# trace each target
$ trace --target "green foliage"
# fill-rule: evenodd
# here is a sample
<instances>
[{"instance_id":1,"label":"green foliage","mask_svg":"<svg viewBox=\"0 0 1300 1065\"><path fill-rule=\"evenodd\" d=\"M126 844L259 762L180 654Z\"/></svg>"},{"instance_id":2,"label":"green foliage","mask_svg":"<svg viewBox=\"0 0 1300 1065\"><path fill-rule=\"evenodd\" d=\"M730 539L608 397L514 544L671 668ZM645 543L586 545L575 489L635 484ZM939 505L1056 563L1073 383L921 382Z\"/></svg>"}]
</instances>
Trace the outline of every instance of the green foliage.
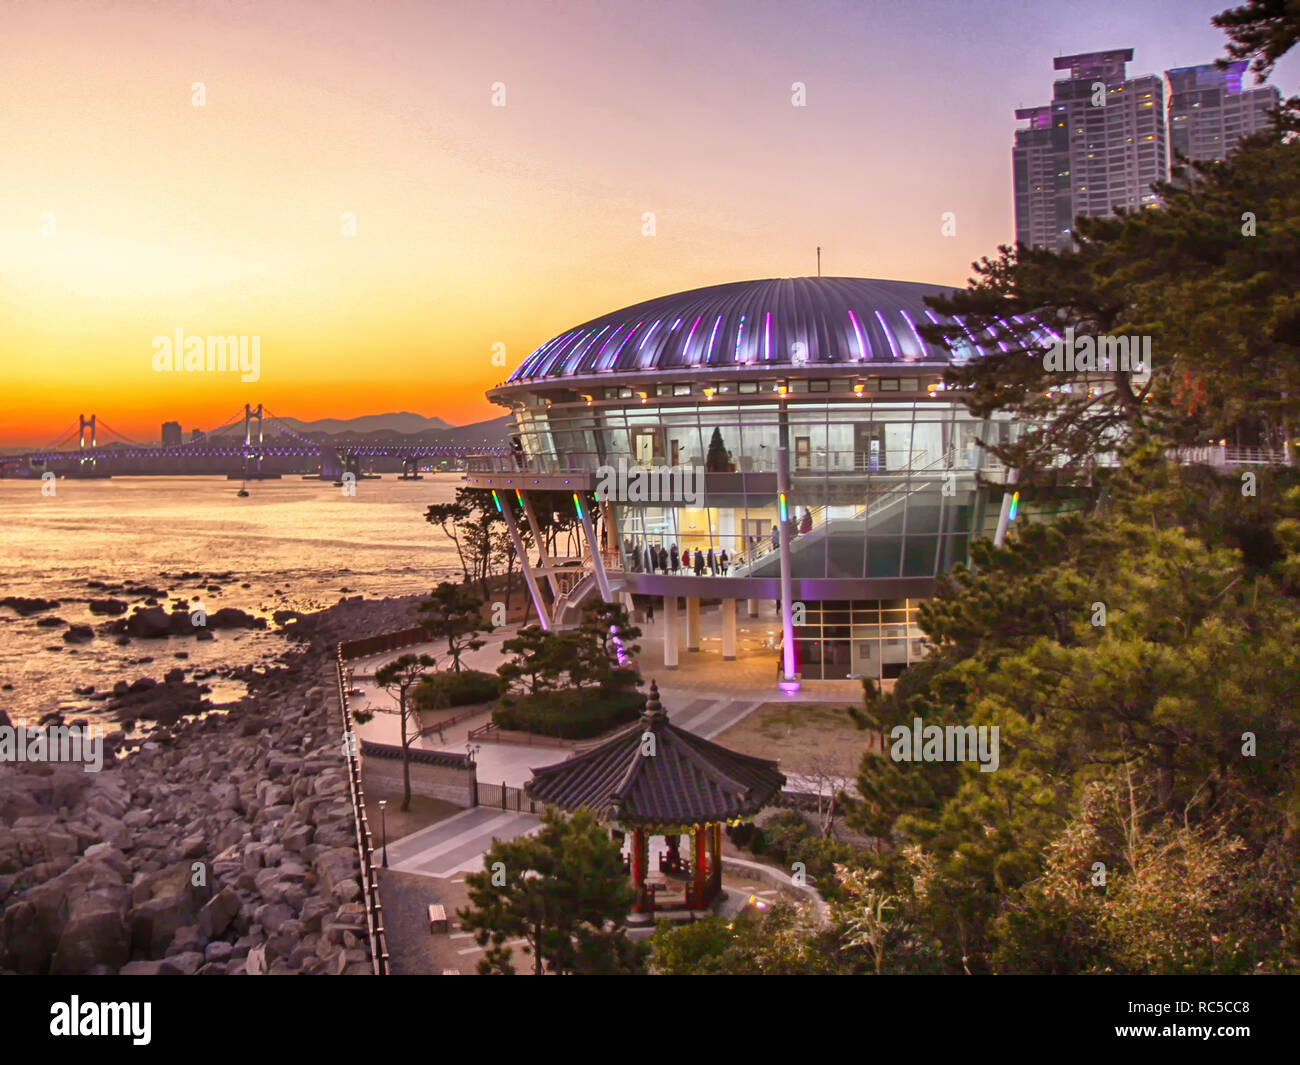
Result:
<instances>
[{"instance_id":1,"label":"green foliage","mask_svg":"<svg viewBox=\"0 0 1300 1065\"><path fill-rule=\"evenodd\" d=\"M461 672L461 655L466 652L481 649L485 643L479 636L493 631L493 626L482 618L484 600L472 592L468 586L442 582L432 591L430 599L421 604L418 609L422 617L420 624L433 640L445 640L453 666L453 672Z\"/></svg>"},{"instance_id":2,"label":"green foliage","mask_svg":"<svg viewBox=\"0 0 1300 1065\"><path fill-rule=\"evenodd\" d=\"M495 841L484 858L484 870L465 877L470 905L457 912L464 929L473 933L479 946L488 948L479 966L480 974L514 974L507 941L525 938L524 952L533 955L535 973L615 974L643 972L647 947L628 938L623 924L633 902L633 892L622 865L618 846L588 812L583 811L569 818L547 810L538 833L507 841Z\"/></svg>"},{"instance_id":3,"label":"green foliage","mask_svg":"<svg viewBox=\"0 0 1300 1065\"><path fill-rule=\"evenodd\" d=\"M514 656L498 668L498 674L509 689L531 696L554 691L594 688L604 697L638 686L642 680L630 660L640 650L635 642L641 631L632 625L624 606L597 601L584 605L580 625L576 629L563 632L546 631L539 626L527 626L501 645L504 653ZM627 664L618 664L616 640L621 642Z\"/></svg>"},{"instance_id":4,"label":"green foliage","mask_svg":"<svg viewBox=\"0 0 1300 1065\"><path fill-rule=\"evenodd\" d=\"M400 808L403 812L409 809L411 798L409 751L410 740L419 733L418 710L413 691L436 666L436 659L428 655L406 653L389 662L375 672L375 684L386 690L397 702L396 708L380 710L386 713L395 713L399 719L403 766L403 799ZM365 710L355 710L352 716L360 723L366 723L374 716Z\"/></svg>"},{"instance_id":5,"label":"green foliage","mask_svg":"<svg viewBox=\"0 0 1300 1065\"><path fill-rule=\"evenodd\" d=\"M1261 79L1271 73L1277 61L1300 41L1300 11L1289 0L1247 0L1245 4L1227 10L1212 18L1213 24L1227 33L1230 39L1226 49L1233 59L1248 59L1252 61L1252 68Z\"/></svg>"},{"instance_id":6,"label":"green foliage","mask_svg":"<svg viewBox=\"0 0 1300 1065\"><path fill-rule=\"evenodd\" d=\"M761 826L749 825L738 826L739 831L728 830L728 834L737 846L742 846L787 871L796 863L802 863L810 884L814 884L824 894L835 889L832 874L837 863L859 861L854 848L834 839L821 836L797 809L781 809Z\"/></svg>"},{"instance_id":7,"label":"green foliage","mask_svg":"<svg viewBox=\"0 0 1300 1065\"><path fill-rule=\"evenodd\" d=\"M644 710L647 696L633 689L602 692L598 687L548 692L505 698L493 713L493 720L499 728L569 739L584 739L600 735L618 726L632 723Z\"/></svg>"},{"instance_id":8,"label":"green foliage","mask_svg":"<svg viewBox=\"0 0 1300 1065\"><path fill-rule=\"evenodd\" d=\"M479 704L496 700L502 692L502 679L496 674L467 669L456 673L441 672L423 678L412 694L416 709L422 711Z\"/></svg>"},{"instance_id":9,"label":"green foliage","mask_svg":"<svg viewBox=\"0 0 1300 1065\"><path fill-rule=\"evenodd\" d=\"M514 637L502 642L502 653L515 656L498 667L498 673L506 687L534 695L561 687L566 676L571 658L572 639L565 634L549 632L537 624L520 628Z\"/></svg>"},{"instance_id":10,"label":"green foliage","mask_svg":"<svg viewBox=\"0 0 1300 1065\"><path fill-rule=\"evenodd\" d=\"M573 635L574 659L581 676L581 683L598 685L602 691L608 693L639 686L641 678L631 660L640 652L640 646L635 642L641 635L641 630L632 623L625 607L619 603L609 604L597 599L584 603L580 624ZM620 666L618 662L618 650L620 645L626 662ZM575 666L570 664L570 676L574 675Z\"/></svg>"},{"instance_id":11,"label":"green foliage","mask_svg":"<svg viewBox=\"0 0 1300 1065\"><path fill-rule=\"evenodd\" d=\"M780 899L763 909L746 908L730 924L715 915L685 926L674 927L661 922L651 940L652 966L656 973L676 975L768 975L829 974L851 971L836 950L833 931L819 927L807 909Z\"/></svg>"}]
</instances>

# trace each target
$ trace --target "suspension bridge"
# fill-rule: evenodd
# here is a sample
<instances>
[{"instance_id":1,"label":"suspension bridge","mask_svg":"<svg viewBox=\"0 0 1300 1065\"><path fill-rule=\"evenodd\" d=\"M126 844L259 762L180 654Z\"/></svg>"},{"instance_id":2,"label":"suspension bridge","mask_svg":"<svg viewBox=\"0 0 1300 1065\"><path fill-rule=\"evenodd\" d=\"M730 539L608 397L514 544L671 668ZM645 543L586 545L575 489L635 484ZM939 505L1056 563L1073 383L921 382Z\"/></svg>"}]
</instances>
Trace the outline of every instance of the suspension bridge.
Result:
<instances>
[{"instance_id":1,"label":"suspension bridge","mask_svg":"<svg viewBox=\"0 0 1300 1065\"><path fill-rule=\"evenodd\" d=\"M40 477L47 473L74 478L95 478L139 474L223 474L232 479L271 479L294 473L335 481L349 473L358 478L377 466L401 472L401 478L416 479L423 468L461 469L467 454L507 454L500 442L441 443L412 439L334 439L325 434L305 435L291 419L279 417L262 405L247 405L210 431L194 431L190 439L168 445L141 443L118 432L96 415L82 416L48 446L20 453L0 454L0 477Z\"/></svg>"}]
</instances>

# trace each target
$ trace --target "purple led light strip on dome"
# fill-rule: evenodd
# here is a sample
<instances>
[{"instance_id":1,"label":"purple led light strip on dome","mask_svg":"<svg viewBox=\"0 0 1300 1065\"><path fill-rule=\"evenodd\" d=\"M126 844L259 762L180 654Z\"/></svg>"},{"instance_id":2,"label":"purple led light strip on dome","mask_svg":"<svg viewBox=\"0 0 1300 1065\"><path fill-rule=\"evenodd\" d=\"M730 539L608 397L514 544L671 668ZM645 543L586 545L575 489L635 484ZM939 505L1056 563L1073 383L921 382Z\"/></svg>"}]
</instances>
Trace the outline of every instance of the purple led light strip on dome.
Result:
<instances>
[{"instance_id":1,"label":"purple led light strip on dome","mask_svg":"<svg viewBox=\"0 0 1300 1065\"><path fill-rule=\"evenodd\" d=\"M920 359L924 359L927 353L927 348L922 340L916 327L912 320L905 310L900 308L899 312L911 331L917 343Z\"/></svg>"},{"instance_id":2,"label":"purple led light strip on dome","mask_svg":"<svg viewBox=\"0 0 1300 1065\"><path fill-rule=\"evenodd\" d=\"M685 364L689 350L689 345L696 329L703 317L697 317L689 332L682 349L681 357Z\"/></svg>"},{"instance_id":3,"label":"purple led light strip on dome","mask_svg":"<svg viewBox=\"0 0 1300 1065\"><path fill-rule=\"evenodd\" d=\"M708 344L705 350L704 363L711 363L713 345L719 328L723 320L721 314L715 319L715 324L711 333Z\"/></svg>"},{"instance_id":4,"label":"purple led light strip on dome","mask_svg":"<svg viewBox=\"0 0 1300 1065\"><path fill-rule=\"evenodd\" d=\"M859 361L866 361L870 353L870 348L860 324L853 310L849 309L848 315L853 326L858 345Z\"/></svg>"},{"instance_id":5,"label":"purple led light strip on dome","mask_svg":"<svg viewBox=\"0 0 1300 1065\"><path fill-rule=\"evenodd\" d=\"M899 360L899 353L891 331L887 324L880 310L875 310L875 316L884 332L894 360Z\"/></svg>"},{"instance_id":6,"label":"purple led light strip on dome","mask_svg":"<svg viewBox=\"0 0 1300 1065\"><path fill-rule=\"evenodd\" d=\"M771 355L771 312L765 313L765 350L764 359L770 361Z\"/></svg>"},{"instance_id":7,"label":"purple led light strip on dome","mask_svg":"<svg viewBox=\"0 0 1300 1065\"><path fill-rule=\"evenodd\" d=\"M577 349L566 359L561 372L567 374L573 372L579 365L587 353L607 330L612 327L606 326L592 336L589 342L579 350Z\"/></svg>"}]
</instances>

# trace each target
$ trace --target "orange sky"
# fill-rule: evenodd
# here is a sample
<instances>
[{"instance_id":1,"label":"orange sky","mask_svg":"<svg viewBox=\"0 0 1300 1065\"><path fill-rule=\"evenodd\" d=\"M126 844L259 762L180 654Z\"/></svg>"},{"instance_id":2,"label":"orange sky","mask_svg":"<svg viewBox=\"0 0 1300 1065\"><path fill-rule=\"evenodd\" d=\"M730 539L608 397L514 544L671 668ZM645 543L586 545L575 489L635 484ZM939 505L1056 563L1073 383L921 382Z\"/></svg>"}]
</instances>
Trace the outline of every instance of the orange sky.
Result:
<instances>
[{"instance_id":1,"label":"orange sky","mask_svg":"<svg viewBox=\"0 0 1300 1065\"><path fill-rule=\"evenodd\" d=\"M819 243L826 273L962 284L970 261L1011 237L1010 149L1014 108L1049 98L1054 53L1136 45L1135 72L1214 59L1223 40L1207 19L1221 4L1130 0L1073 6L1068 36L1048 4L939 2L878 5L845 0L700 2L192 3L17 3L0 14L0 367L0 443L46 443L83 412L141 440L157 439L163 419L209 429L248 401L303 420L407 409L461 423L498 415L481 394L550 335L616 307L676 290L744 278L813 273ZM154 372L153 337L185 333L260 336L260 380L243 384L236 375ZM1159 22L1177 9L1185 32L1175 40ZM791 82L806 82L808 107L791 107ZM957 213L957 236L940 235L942 212ZM505 82L506 107L492 107L492 83ZM508 368L492 365L493 344L505 343ZM355 213L357 236L343 236L343 212ZM645 211L655 212L656 236L641 235ZM193 83L203 82L207 106L192 106Z\"/></svg>"}]
</instances>

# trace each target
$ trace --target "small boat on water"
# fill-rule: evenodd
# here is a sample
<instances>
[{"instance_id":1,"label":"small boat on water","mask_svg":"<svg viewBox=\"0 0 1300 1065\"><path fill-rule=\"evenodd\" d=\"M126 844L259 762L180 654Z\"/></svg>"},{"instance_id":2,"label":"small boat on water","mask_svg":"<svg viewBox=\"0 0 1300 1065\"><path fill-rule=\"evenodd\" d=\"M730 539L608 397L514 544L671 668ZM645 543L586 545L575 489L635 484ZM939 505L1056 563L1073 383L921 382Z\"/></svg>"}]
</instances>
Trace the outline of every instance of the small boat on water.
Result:
<instances>
[{"instance_id":1,"label":"small boat on water","mask_svg":"<svg viewBox=\"0 0 1300 1065\"><path fill-rule=\"evenodd\" d=\"M236 495L239 497L248 497L250 494L246 488L241 488Z\"/></svg>"}]
</instances>

